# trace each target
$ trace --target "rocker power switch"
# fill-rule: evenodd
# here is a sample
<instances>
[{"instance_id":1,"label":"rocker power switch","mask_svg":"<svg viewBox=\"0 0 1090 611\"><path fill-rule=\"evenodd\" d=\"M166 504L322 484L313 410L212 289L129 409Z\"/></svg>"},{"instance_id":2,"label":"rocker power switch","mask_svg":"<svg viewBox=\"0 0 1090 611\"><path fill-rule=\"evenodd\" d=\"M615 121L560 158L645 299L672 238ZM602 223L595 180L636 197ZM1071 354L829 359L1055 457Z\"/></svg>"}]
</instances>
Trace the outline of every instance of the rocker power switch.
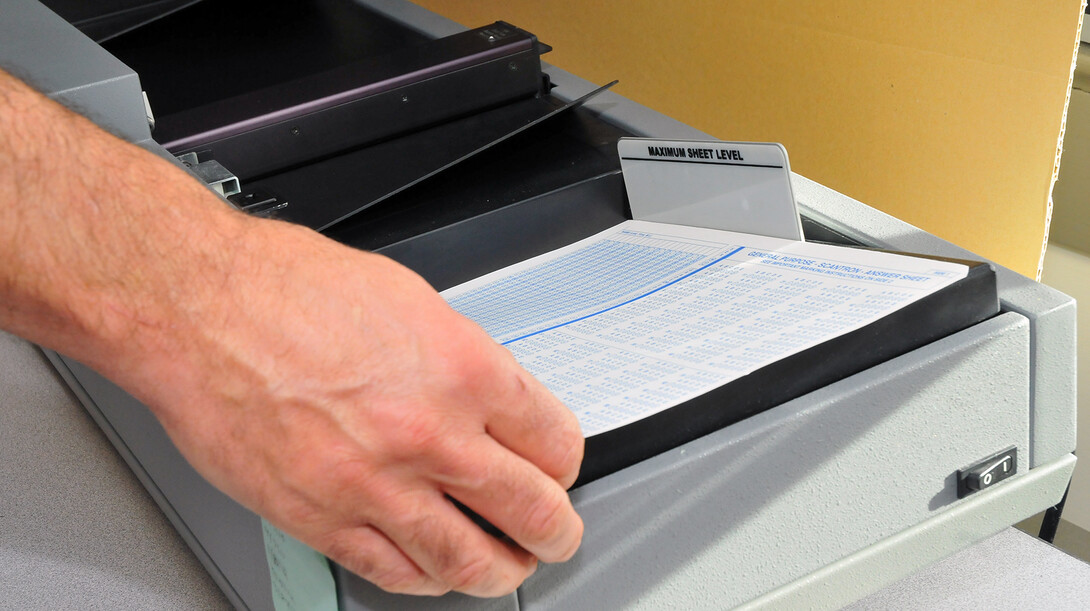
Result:
<instances>
[{"instance_id":1,"label":"rocker power switch","mask_svg":"<svg viewBox=\"0 0 1090 611\"><path fill-rule=\"evenodd\" d=\"M1005 479L1015 474L1017 466L1017 449L1012 447L972 466L958 471L958 498L962 498L975 492L988 488Z\"/></svg>"}]
</instances>

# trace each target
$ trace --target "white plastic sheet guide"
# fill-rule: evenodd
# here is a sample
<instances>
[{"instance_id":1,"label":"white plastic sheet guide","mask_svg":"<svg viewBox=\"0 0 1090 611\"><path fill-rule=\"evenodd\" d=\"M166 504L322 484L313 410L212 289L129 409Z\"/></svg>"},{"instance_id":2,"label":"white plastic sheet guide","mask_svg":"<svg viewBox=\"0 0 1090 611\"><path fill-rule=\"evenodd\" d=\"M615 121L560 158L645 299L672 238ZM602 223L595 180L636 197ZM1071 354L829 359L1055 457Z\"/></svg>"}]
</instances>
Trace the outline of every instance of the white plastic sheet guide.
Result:
<instances>
[{"instance_id":1,"label":"white plastic sheet guide","mask_svg":"<svg viewBox=\"0 0 1090 611\"><path fill-rule=\"evenodd\" d=\"M793 192L787 151L782 145L775 143L704 141L678 141L638 138L621 138L618 143L618 151L632 215L635 219L717 229L803 241L803 232Z\"/></svg>"}]
</instances>

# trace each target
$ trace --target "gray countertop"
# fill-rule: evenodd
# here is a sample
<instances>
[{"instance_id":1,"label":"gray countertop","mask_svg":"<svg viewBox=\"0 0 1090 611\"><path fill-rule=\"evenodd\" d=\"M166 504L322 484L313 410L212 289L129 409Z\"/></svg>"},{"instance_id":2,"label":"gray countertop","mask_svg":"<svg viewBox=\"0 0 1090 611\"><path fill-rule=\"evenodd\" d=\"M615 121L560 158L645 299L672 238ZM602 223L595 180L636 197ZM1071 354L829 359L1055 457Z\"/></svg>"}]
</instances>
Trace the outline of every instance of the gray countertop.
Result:
<instances>
[{"instance_id":1,"label":"gray countertop","mask_svg":"<svg viewBox=\"0 0 1090 611\"><path fill-rule=\"evenodd\" d=\"M0 332L0 597L0 609L230 609L223 595L95 424L37 348L13 336Z\"/></svg>"},{"instance_id":2,"label":"gray countertop","mask_svg":"<svg viewBox=\"0 0 1090 611\"><path fill-rule=\"evenodd\" d=\"M0 331L0 609L229 609L229 603L38 349L24 341ZM1090 566L1016 529L1009 529L856 603L851 609L1090 609Z\"/></svg>"},{"instance_id":3,"label":"gray countertop","mask_svg":"<svg viewBox=\"0 0 1090 611\"><path fill-rule=\"evenodd\" d=\"M1090 566L1041 540L1014 528L1009 528L996 535L949 557L857 602L847 608L853 611L885 609L949 610L983 609L994 610L1090 610Z\"/></svg>"}]
</instances>

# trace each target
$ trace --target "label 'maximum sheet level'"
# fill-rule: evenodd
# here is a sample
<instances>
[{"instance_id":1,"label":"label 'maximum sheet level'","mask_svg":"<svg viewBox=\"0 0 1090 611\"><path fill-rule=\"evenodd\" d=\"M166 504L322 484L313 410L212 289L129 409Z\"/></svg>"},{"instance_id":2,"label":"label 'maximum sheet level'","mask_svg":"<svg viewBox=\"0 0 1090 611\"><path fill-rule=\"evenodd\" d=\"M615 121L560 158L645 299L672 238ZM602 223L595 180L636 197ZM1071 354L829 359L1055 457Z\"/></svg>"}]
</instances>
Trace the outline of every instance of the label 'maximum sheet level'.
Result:
<instances>
[{"instance_id":1,"label":"label 'maximum sheet level'","mask_svg":"<svg viewBox=\"0 0 1090 611\"><path fill-rule=\"evenodd\" d=\"M443 294L453 308L472 319L514 354L519 362L576 413L586 437L617 428L688 400L773 362L863 326L967 276L967 266L950 262L715 230L629 220L602 233L447 290Z\"/></svg>"}]
</instances>

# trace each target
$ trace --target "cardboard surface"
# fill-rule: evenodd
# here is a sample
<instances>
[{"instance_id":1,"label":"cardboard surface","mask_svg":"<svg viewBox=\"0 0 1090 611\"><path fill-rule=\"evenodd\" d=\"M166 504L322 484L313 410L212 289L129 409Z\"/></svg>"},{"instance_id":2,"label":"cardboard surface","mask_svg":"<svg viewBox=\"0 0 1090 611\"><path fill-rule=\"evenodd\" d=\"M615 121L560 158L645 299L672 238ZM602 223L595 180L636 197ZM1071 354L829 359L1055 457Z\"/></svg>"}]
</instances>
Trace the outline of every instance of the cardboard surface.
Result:
<instances>
[{"instance_id":1,"label":"cardboard surface","mask_svg":"<svg viewBox=\"0 0 1090 611\"><path fill-rule=\"evenodd\" d=\"M530 31L556 49L545 60L597 83L620 78L617 92L722 139L783 142L797 172L1032 277L1037 274L1048 213L1048 202L1082 8L1081 0L1039 2L951 3L936 0L912 4L840 0L811 4L785 2L610 0L591 2L572 0L415 0L421 5L472 27L502 18Z\"/></svg>"}]
</instances>

